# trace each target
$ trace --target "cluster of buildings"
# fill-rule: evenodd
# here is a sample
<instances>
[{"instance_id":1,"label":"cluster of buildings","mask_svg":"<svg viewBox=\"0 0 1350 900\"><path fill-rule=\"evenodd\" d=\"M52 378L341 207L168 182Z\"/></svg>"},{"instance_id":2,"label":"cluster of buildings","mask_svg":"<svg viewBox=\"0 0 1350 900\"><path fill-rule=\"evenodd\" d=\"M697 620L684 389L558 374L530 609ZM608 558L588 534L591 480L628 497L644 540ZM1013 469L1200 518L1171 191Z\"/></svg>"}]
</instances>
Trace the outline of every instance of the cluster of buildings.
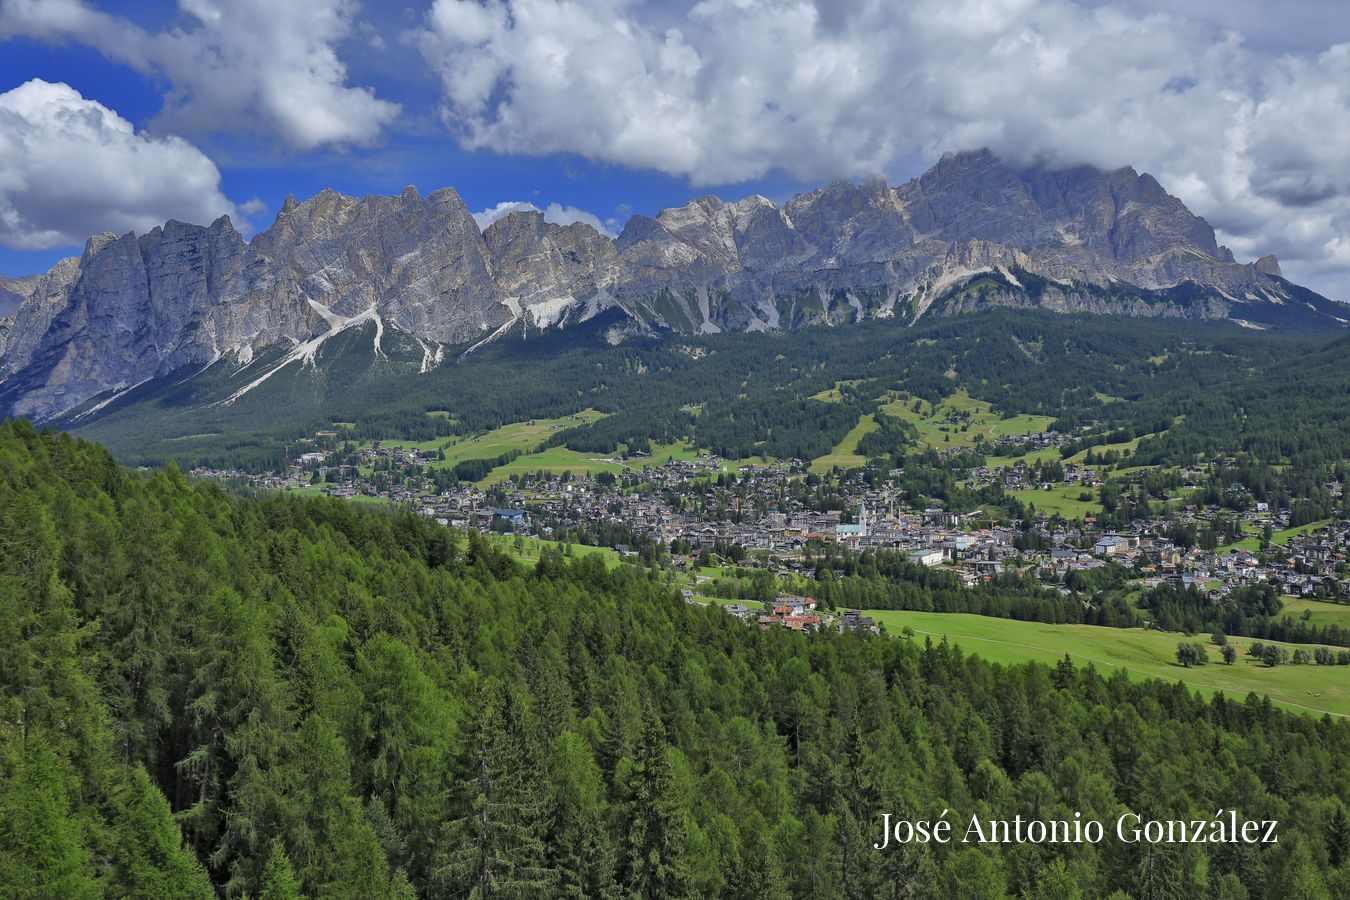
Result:
<instances>
[{"instance_id":1,"label":"cluster of buildings","mask_svg":"<svg viewBox=\"0 0 1350 900\"><path fill-rule=\"evenodd\" d=\"M838 614L827 613L818 610L816 601L809 597L783 595L779 597L771 604L765 605L742 603L721 604L719 608L736 618L755 623L762 630L779 627L798 632L809 633L831 628L846 631L866 631L876 633L880 630L871 617L863 615L859 610L845 610ZM688 602L695 603L691 590L686 589L685 596Z\"/></svg>"},{"instance_id":2,"label":"cluster of buildings","mask_svg":"<svg viewBox=\"0 0 1350 900\"><path fill-rule=\"evenodd\" d=\"M1062 585L1071 573L1115 563L1133 570L1147 583L1189 584L1220 594L1242 584L1269 582L1288 594L1350 599L1347 554L1350 549L1350 523L1339 521L1258 552L1178 546L1166 536L1177 523L1201 523L1217 514L1217 509L1190 506L1168 518L1137 520L1122 532L1103 532L1091 518L1051 528L1043 519L1024 529L1017 523L996 524L980 510L963 514L930 505L918 508L889 480L845 479L833 488L832 508L822 508L820 496L800 489L805 469L801 463L733 467L712 455L625 471L620 477L524 478L484 488L464 481L439 487L433 473L434 451L377 444L359 449L316 451L296 457L284 475L249 475L237 470L195 470L204 477L246 479L261 488L321 490L335 497L372 496L407 504L443 525L549 537L563 530L614 524L671 549L674 566L688 566L718 550L738 547L747 556L790 569L824 544L851 551L886 550L904 554L916 565L946 567L970 587L1010 570L1035 573L1046 584ZM977 486L998 480L1008 491L1032 486L1036 466L1020 460L1009 465L968 470L969 485ZM1247 529L1283 528L1288 514L1255 502L1242 520ZM777 608L757 613L792 629L807 630L820 624L813 609L781 613ZM1093 467L1065 463L1064 481L1090 488L1102 477ZM1199 483L1203 473L1197 468L1182 482ZM1032 435L1023 441L1051 441L1055 435Z\"/></svg>"}]
</instances>

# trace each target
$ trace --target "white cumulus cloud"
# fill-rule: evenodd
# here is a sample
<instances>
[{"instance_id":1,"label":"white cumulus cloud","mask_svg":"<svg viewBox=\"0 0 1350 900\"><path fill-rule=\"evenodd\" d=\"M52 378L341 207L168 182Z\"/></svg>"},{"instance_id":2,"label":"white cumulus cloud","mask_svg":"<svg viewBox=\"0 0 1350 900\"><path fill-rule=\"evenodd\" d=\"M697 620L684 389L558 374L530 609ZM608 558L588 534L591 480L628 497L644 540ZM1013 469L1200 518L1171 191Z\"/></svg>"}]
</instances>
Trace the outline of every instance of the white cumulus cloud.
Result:
<instances>
[{"instance_id":1,"label":"white cumulus cloud","mask_svg":"<svg viewBox=\"0 0 1350 900\"><path fill-rule=\"evenodd\" d=\"M399 105L377 97L371 87L347 85L347 71L337 52L337 45L353 31L356 0L179 0L179 11L189 25L151 32L82 0L0 0L0 36L23 36L53 42L76 41L93 47L109 58L165 79L169 86L161 119L165 126L179 132L267 129L275 133L292 149L306 150L325 145L370 144L399 112Z\"/></svg>"},{"instance_id":2,"label":"white cumulus cloud","mask_svg":"<svg viewBox=\"0 0 1350 900\"><path fill-rule=\"evenodd\" d=\"M1289 274L1350 300L1350 272L1344 261L1350 210L1350 20L1324 12L1321 28L1302 27L1280 47L1224 27L1214 4L1200 4L1188 19L1185 6L1140 0L1108 4L1070 0L723 0L662 4L620 0L435 0L422 26L409 36L442 80L443 118L465 147L526 154L566 153L685 177L695 184L735 183L782 171L809 182L881 172L907 176L945 151L989 147L1012 161L1135 167L1149 171L1218 229L1240 257L1278 252ZM1277 29L1281 13L1244 1L1238 21Z\"/></svg>"},{"instance_id":3,"label":"white cumulus cloud","mask_svg":"<svg viewBox=\"0 0 1350 900\"><path fill-rule=\"evenodd\" d=\"M177 137L153 137L136 132L132 124L102 104L86 99L68 85L35 79L0 95L0 243L26 251L83 242L88 235L109 230L143 232L169 218L206 223L224 214L239 215L237 208L221 191L220 174L213 162L193 145Z\"/></svg>"},{"instance_id":4,"label":"white cumulus cloud","mask_svg":"<svg viewBox=\"0 0 1350 900\"><path fill-rule=\"evenodd\" d=\"M550 203L542 210L534 204L526 201L504 201L472 215L480 230L485 230L494 222L514 212L542 212L546 222L563 226L581 222L612 238L615 233L594 214L577 207Z\"/></svg>"}]
</instances>

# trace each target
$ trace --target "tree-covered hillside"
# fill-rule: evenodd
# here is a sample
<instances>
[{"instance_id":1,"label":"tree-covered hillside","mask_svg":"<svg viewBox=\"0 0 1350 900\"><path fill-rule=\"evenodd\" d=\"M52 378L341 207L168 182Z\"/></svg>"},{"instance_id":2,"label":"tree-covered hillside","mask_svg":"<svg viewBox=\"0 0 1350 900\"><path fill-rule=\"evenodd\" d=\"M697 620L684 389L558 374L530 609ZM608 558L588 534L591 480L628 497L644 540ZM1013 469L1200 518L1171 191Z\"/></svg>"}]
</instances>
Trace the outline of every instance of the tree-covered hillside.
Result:
<instances>
[{"instance_id":1,"label":"tree-covered hillside","mask_svg":"<svg viewBox=\"0 0 1350 900\"><path fill-rule=\"evenodd\" d=\"M716 610L688 606L654 573L553 553L527 570L484 544L405 515L387 515L334 501L238 500L170 469L145 476L122 471L101 448L19 423L0 424L0 896L46 896L655 897L1336 897L1350 892L1350 722L1278 713L1265 701L1202 700L1178 685L1133 682L1080 665L1002 667L903 637L758 631ZM1280 822L1278 844L959 844L876 851L882 813L931 819L946 809L959 835L970 818L1114 819L1128 808L1149 818L1210 819L1218 809Z\"/></svg>"},{"instance_id":2,"label":"tree-covered hillside","mask_svg":"<svg viewBox=\"0 0 1350 900\"><path fill-rule=\"evenodd\" d=\"M1295 433L1315 438L1325 459L1350 457L1350 430L1344 418L1316 398L1341 396L1350 386L1343 362L1348 344L1339 334L1305 331L1256 332L1226 323L1116 319L1023 311L995 311L904 326L885 321L773 334L722 334L693 337L634 338L610 347L597 332L586 340L549 333L495 344L421 372L421 350L385 336L383 356L372 356L373 330L347 332L326 343L313 368L292 364L235 402L223 402L266 368L262 360L240 370L229 362L148 383L107 406L63 423L106 445L126 464L235 465L257 470L281 467L286 445L332 427L355 439L416 439L479 433L508 423L567 415L592 407L608 417L555 436L554 441L585 452L612 452L619 444L666 443L683 437L731 459L757 455L809 459L828 453L865 413L874 413L895 391L934 402L962 388L1001 414L1029 413L1052 417L1060 430L1147 435L1175 426L1165 443L1149 440L1147 457L1174 463L1215 444L1227 451L1284 452L1291 421L1317 421ZM832 404L811 398L838 385L840 397Z\"/></svg>"}]
</instances>

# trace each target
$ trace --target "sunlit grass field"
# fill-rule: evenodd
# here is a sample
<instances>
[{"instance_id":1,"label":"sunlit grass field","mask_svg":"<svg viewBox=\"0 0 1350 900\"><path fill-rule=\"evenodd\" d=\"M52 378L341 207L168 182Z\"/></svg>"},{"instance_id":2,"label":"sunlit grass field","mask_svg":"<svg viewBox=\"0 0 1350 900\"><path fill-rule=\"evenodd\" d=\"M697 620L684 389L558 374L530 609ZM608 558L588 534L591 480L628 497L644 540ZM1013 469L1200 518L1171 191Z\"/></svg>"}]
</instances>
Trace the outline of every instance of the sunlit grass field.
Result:
<instances>
[{"instance_id":1,"label":"sunlit grass field","mask_svg":"<svg viewBox=\"0 0 1350 900\"><path fill-rule=\"evenodd\" d=\"M918 636L946 637L965 651L998 663L1034 661L1053 665L1068 653L1077 666L1093 663L1105 676L1120 668L1137 678L1161 678L1178 681L1208 694L1219 690L1239 699L1252 692L1268 695L1275 703L1302 711L1350 716L1350 667L1310 665L1267 667L1244 654L1252 640L1239 637L1229 639L1240 655L1234 666L1223 665L1218 649L1204 635L1189 637L1174 633L1080 625L1057 625L992 618L975 615L878 610L867 612L895 635L908 625ZM1179 641L1194 641L1207 645L1210 662L1204 666L1185 669L1174 660ZM1298 645L1282 644L1292 652Z\"/></svg>"},{"instance_id":2,"label":"sunlit grass field","mask_svg":"<svg viewBox=\"0 0 1350 900\"><path fill-rule=\"evenodd\" d=\"M622 459L616 454L585 453L562 447L554 447L521 456L504 465L497 467L478 484L485 486L508 479L513 474L547 472L556 475L567 472L577 475L593 475L603 472L618 474L627 469L633 470L662 465L672 459L691 461L697 457L697 450L684 443L666 445L654 444L649 457Z\"/></svg>"},{"instance_id":3,"label":"sunlit grass field","mask_svg":"<svg viewBox=\"0 0 1350 900\"><path fill-rule=\"evenodd\" d=\"M431 452L439 449L444 451L446 459L435 463L437 467L452 467L462 461L472 459L491 459L515 450L527 453L534 451L554 432L563 428L592 423L606 415L593 409L587 409L573 415L511 423L480 435L458 438L439 438L427 441L382 441L381 446L411 448Z\"/></svg>"},{"instance_id":4,"label":"sunlit grass field","mask_svg":"<svg viewBox=\"0 0 1350 900\"><path fill-rule=\"evenodd\" d=\"M830 453L815 459L811 464L812 471L825 472L834 467L846 468L862 466L867 460L856 452L859 442L868 434L876 430L878 426L873 415L865 414L860 417L858 421L833 449Z\"/></svg>"}]
</instances>

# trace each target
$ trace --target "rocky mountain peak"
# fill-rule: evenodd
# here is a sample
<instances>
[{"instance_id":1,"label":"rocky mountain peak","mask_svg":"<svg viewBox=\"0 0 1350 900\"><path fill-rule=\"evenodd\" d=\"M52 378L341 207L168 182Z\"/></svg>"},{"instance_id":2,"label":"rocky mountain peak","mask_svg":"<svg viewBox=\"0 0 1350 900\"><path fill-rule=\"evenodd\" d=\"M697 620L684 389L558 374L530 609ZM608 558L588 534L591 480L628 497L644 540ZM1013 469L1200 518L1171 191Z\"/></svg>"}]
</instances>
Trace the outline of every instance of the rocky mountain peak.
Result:
<instances>
[{"instance_id":1,"label":"rocky mountain peak","mask_svg":"<svg viewBox=\"0 0 1350 900\"><path fill-rule=\"evenodd\" d=\"M903 254L913 243L913 231L903 211L903 205L880 177L856 181L838 181L812 192L795 196L785 206L785 211L793 229L813 252L811 258L814 264L832 268L842 265L883 262Z\"/></svg>"},{"instance_id":2,"label":"rocky mountain peak","mask_svg":"<svg viewBox=\"0 0 1350 900\"><path fill-rule=\"evenodd\" d=\"M37 276L28 276L24 278L15 279L0 277L0 318L10 317L30 295L37 280Z\"/></svg>"},{"instance_id":3,"label":"rocky mountain peak","mask_svg":"<svg viewBox=\"0 0 1350 900\"><path fill-rule=\"evenodd\" d=\"M490 248L523 232L544 232L550 224L545 222L543 211L537 210L517 210L499 218L490 224L482 233Z\"/></svg>"},{"instance_id":4,"label":"rocky mountain peak","mask_svg":"<svg viewBox=\"0 0 1350 900\"><path fill-rule=\"evenodd\" d=\"M555 225L538 212L513 212L481 232L459 193L447 187L423 196L411 185L397 195L356 198L327 189L302 202L287 196L272 225L246 242L226 216L205 227L171 220L141 236L106 234L90 237L83 252L40 277L0 280L0 361L0 410L46 418L152 377L225 359L243 366L269 346L287 349L281 363L310 362L324 339L349 327L373 322L377 337L392 328L424 344L428 360L444 358L432 345L471 347L522 329L566 327L617 305L631 317L633 330L696 332L781 329L890 316L906 320L998 305L1034 305L1057 310L1134 315L1227 316L1275 323L1294 314L1336 325L1347 322L1339 306L1286 283L1273 256L1238 266L1208 226L1151 176L1131 169L1015 167L986 150L945 155L923 175L893 188L880 178L836 182L777 203L755 194L730 202L709 194L652 216L634 215L614 241L585 224Z\"/></svg>"},{"instance_id":5,"label":"rocky mountain peak","mask_svg":"<svg viewBox=\"0 0 1350 900\"><path fill-rule=\"evenodd\" d=\"M105 232L98 235L91 236L87 239L83 253L81 257L82 262L94 259L107 247L119 239L117 234L110 232Z\"/></svg>"},{"instance_id":6,"label":"rocky mountain peak","mask_svg":"<svg viewBox=\"0 0 1350 900\"><path fill-rule=\"evenodd\" d=\"M1277 258L1273 255L1265 255L1256 260L1253 265L1257 271L1267 275L1282 277L1282 272Z\"/></svg>"}]
</instances>

